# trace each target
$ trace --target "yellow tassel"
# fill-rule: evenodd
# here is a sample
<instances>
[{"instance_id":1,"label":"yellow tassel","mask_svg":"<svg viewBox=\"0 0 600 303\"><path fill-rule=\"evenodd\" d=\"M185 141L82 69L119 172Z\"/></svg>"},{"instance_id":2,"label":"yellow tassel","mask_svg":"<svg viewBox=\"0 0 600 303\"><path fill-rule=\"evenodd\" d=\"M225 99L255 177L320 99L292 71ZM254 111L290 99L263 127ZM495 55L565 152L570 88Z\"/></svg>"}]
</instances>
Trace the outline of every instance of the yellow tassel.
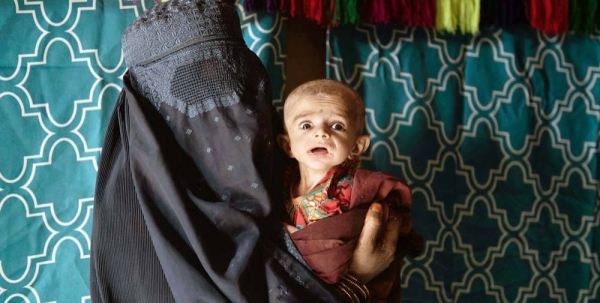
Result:
<instances>
[{"instance_id":1,"label":"yellow tassel","mask_svg":"<svg viewBox=\"0 0 600 303\"><path fill-rule=\"evenodd\" d=\"M436 28L438 31L451 33L454 34L458 28L462 34L474 34L479 31L480 13L480 0L437 0L436 19Z\"/></svg>"},{"instance_id":2,"label":"yellow tassel","mask_svg":"<svg viewBox=\"0 0 600 303\"><path fill-rule=\"evenodd\" d=\"M456 21L456 17L453 10L453 4L460 2L462 0L437 0L436 17L436 30L443 32L455 33L457 25Z\"/></svg>"},{"instance_id":3,"label":"yellow tassel","mask_svg":"<svg viewBox=\"0 0 600 303\"><path fill-rule=\"evenodd\" d=\"M459 12L460 10L459 25L460 29L463 34L475 34L479 31L480 15L480 0L458 0L461 6Z\"/></svg>"}]
</instances>

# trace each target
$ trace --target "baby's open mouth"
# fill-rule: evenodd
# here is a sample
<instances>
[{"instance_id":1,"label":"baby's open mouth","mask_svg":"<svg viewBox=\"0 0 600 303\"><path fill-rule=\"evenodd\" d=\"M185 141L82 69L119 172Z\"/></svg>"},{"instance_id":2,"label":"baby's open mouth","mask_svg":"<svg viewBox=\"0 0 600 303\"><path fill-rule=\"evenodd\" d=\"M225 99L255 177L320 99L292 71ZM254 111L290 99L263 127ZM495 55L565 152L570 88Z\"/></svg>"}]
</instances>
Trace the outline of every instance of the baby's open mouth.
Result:
<instances>
[{"instance_id":1,"label":"baby's open mouth","mask_svg":"<svg viewBox=\"0 0 600 303\"><path fill-rule=\"evenodd\" d=\"M317 147L312 149L311 148L310 153L317 154L321 154L328 153L328 152L327 148L321 147Z\"/></svg>"}]
</instances>

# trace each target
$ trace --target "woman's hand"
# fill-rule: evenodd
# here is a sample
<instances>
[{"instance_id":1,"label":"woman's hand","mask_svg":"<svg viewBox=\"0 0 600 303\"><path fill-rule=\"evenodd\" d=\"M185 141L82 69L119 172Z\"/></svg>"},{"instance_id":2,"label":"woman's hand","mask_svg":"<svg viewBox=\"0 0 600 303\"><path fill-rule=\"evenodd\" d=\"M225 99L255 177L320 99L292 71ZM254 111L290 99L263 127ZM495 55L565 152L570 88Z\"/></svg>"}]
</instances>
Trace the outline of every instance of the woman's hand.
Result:
<instances>
[{"instance_id":1,"label":"woman's hand","mask_svg":"<svg viewBox=\"0 0 600 303\"><path fill-rule=\"evenodd\" d=\"M363 228L359 237L350 266L350 274L351 274L365 284L372 280L376 276L388 268L391 263L394 259L397 241L400 233L401 219L390 212L389 218L385 225L382 224L382 209L380 203L376 202L368 209ZM381 237L378 236L382 227L384 228L381 233Z\"/></svg>"}]
</instances>

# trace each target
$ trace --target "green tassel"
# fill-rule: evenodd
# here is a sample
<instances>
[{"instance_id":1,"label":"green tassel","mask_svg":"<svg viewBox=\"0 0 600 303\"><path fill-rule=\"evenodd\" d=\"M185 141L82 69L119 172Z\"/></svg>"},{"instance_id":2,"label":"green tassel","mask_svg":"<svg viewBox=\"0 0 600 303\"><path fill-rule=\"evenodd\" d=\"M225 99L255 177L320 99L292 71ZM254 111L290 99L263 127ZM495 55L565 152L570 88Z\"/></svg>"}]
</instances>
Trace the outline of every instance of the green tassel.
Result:
<instances>
[{"instance_id":1,"label":"green tassel","mask_svg":"<svg viewBox=\"0 0 600 303\"><path fill-rule=\"evenodd\" d=\"M333 15L333 23L336 24L342 24L342 20L341 7L341 0L335 0L335 5Z\"/></svg>"},{"instance_id":2,"label":"green tassel","mask_svg":"<svg viewBox=\"0 0 600 303\"><path fill-rule=\"evenodd\" d=\"M581 13L581 1L579 0L570 0L569 3L569 26L570 30L577 31L578 31L581 26L581 22L582 18Z\"/></svg>"},{"instance_id":3,"label":"green tassel","mask_svg":"<svg viewBox=\"0 0 600 303\"><path fill-rule=\"evenodd\" d=\"M596 7L595 20L595 29L596 31L600 31L600 10L596 3Z\"/></svg>"},{"instance_id":4,"label":"green tassel","mask_svg":"<svg viewBox=\"0 0 600 303\"><path fill-rule=\"evenodd\" d=\"M569 6L570 14L570 30L581 33L589 33L593 32L596 26L597 16L597 12L598 0L569 0L570 8Z\"/></svg>"},{"instance_id":5,"label":"green tassel","mask_svg":"<svg viewBox=\"0 0 600 303\"><path fill-rule=\"evenodd\" d=\"M345 2L346 2L344 6L345 12L344 24L356 24L360 21L358 10L358 4L359 6L358 0L345 0Z\"/></svg>"},{"instance_id":6,"label":"green tassel","mask_svg":"<svg viewBox=\"0 0 600 303\"><path fill-rule=\"evenodd\" d=\"M594 0L588 0L588 9L585 27L585 32L589 33L593 32L597 27L596 21L597 22L599 21L598 8L598 1Z\"/></svg>"}]
</instances>

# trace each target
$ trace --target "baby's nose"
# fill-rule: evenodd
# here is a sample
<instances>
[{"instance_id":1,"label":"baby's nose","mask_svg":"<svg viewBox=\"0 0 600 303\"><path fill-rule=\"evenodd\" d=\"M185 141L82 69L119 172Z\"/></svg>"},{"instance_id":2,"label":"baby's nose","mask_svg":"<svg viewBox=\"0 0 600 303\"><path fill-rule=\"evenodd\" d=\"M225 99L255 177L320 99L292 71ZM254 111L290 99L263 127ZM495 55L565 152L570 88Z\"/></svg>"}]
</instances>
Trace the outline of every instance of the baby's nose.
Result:
<instances>
[{"instance_id":1,"label":"baby's nose","mask_svg":"<svg viewBox=\"0 0 600 303\"><path fill-rule=\"evenodd\" d=\"M329 129L326 127L317 127L315 131L315 137L329 137Z\"/></svg>"}]
</instances>

